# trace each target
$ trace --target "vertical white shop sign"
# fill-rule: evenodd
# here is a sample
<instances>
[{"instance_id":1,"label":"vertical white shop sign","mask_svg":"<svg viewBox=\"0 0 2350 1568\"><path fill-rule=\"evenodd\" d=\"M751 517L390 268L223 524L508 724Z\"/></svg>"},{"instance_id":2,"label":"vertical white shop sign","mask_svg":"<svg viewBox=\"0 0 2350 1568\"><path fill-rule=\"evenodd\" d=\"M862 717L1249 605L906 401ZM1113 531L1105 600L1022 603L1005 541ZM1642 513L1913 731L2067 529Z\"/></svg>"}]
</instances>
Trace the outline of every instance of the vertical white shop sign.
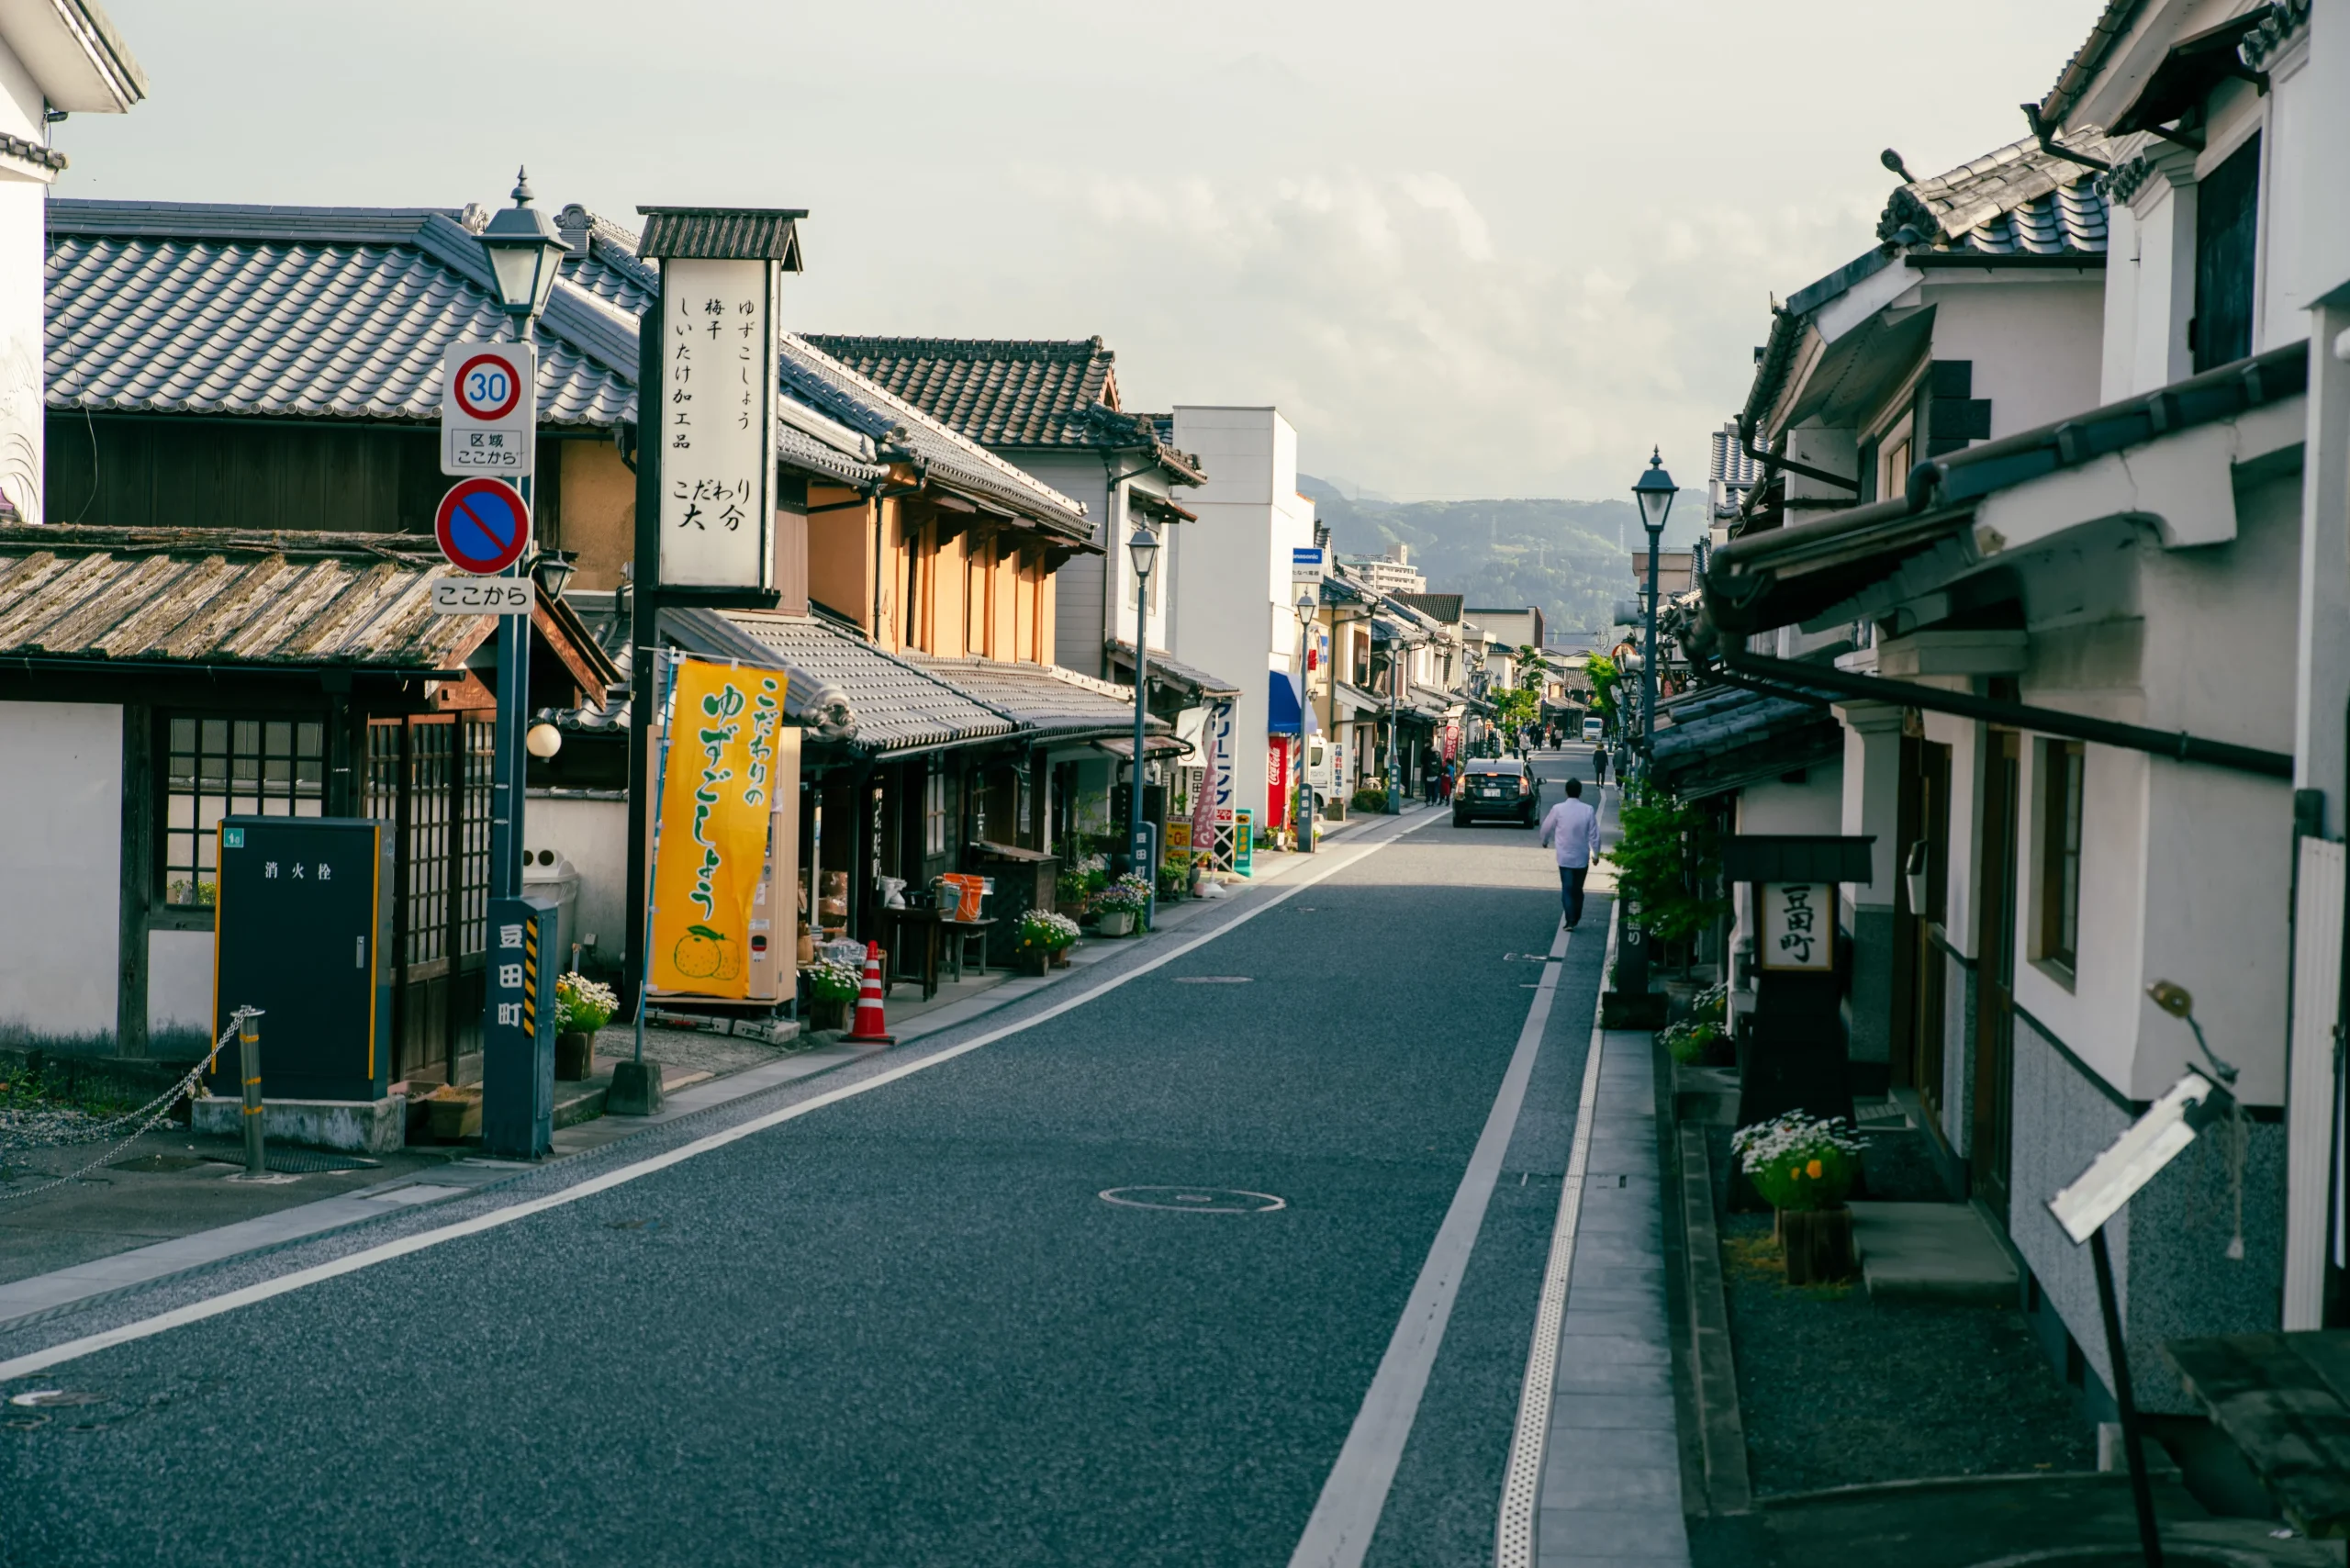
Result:
<instances>
[{"instance_id":1,"label":"vertical white shop sign","mask_svg":"<svg viewBox=\"0 0 2350 1568\"><path fill-rule=\"evenodd\" d=\"M775 267L772 262L671 258L663 264L664 373L660 394L660 576L664 585L757 588L772 588L772 498L776 375L773 305Z\"/></svg>"},{"instance_id":2,"label":"vertical white shop sign","mask_svg":"<svg viewBox=\"0 0 2350 1568\"><path fill-rule=\"evenodd\" d=\"M1837 887L1834 883L1765 883L1759 888L1760 941L1757 960L1760 968L1772 970L1824 971L1833 969Z\"/></svg>"}]
</instances>

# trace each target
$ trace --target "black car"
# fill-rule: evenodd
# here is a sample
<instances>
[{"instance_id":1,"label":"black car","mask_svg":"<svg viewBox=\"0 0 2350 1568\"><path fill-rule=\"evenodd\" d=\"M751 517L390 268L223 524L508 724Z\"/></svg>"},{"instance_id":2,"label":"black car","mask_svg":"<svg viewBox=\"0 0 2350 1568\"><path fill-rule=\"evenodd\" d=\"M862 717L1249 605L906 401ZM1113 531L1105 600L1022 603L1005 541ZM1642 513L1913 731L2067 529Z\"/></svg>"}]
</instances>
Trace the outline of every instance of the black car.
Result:
<instances>
[{"instance_id":1,"label":"black car","mask_svg":"<svg viewBox=\"0 0 2350 1568\"><path fill-rule=\"evenodd\" d=\"M1514 759L1481 759L1469 762L1453 792L1452 824L1465 827L1472 820L1499 818L1513 820L1528 828L1539 822L1539 785L1523 762Z\"/></svg>"}]
</instances>

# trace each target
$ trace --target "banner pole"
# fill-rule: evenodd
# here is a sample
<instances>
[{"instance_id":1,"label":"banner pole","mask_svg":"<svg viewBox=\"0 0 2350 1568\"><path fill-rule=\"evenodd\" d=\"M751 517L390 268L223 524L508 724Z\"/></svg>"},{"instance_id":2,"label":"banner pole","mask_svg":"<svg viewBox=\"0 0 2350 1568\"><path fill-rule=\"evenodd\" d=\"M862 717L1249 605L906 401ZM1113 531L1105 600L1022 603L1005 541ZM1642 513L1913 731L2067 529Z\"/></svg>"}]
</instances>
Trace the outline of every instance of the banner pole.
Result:
<instances>
[{"instance_id":1,"label":"banner pole","mask_svg":"<svg viewBox=\"0 0 2350 1568\"><path fill-rule=\"evenodd\" d=\"M650 949L661 837L661 813L666 787L666 760L673 727L666 706L674 693L674 666L680 655L673 648L654 663L654 717L662 728L655 777L654 808L648 825L649 849L643 914L646 950L639 967L634 1030L634 1062L643 1062L646 997L649 990Z\"/></svg>"}]
</instances>

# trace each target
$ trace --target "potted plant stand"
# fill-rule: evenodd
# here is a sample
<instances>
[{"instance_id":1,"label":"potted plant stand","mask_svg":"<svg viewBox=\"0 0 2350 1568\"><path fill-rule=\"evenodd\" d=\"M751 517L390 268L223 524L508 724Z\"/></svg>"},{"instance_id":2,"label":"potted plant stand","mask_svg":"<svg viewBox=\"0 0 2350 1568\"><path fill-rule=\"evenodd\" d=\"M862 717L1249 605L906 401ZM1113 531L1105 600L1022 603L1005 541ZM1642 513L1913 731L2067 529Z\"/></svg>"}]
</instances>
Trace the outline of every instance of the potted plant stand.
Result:
<instances>
[{"instance_id":1,"label":"potted plant stand","mask_svg":"<svg viewBox=\"0 0 2350 1568\"><path fill-rule=\"evenodd\" d=\"M1783 1248L1786 1282L1791 1285L1828 1284L1851 1279L1856 1271L1852 1209L1841 1205L1826 1210L1776 1210L1776 1233Z\"/></svg>"},{"instance_id":2,"label":"potted plant stand","mask_svg":"<svg viewBox=\"0 0 2350 1568\"><path fill-rule=\"evenodd\" d=\"M1066 969L1069 967L1069 947L1065 946L1051 949L1048 954L1049 968L1057 969Z\"/></svg>"},{"instance_id":3,"label":"potted plant stand","mask_svg":"<svg viewBox=\"0 0 2350 1568\"><path fill-rule=\"evenodd\" d=\"M815 1031L841 1031L848 1028L848 1015L855 999L816 996L810 1002L811 1026Z\"/></svg>"},{"instance_id":4,"label":"potted plant stand","mask_svg":"<svg viewBox=\"0 0 2350 1568\"><path fill-rule=\"evenodd\" d=\"M580 1031L559 1033L556 1042L554 1076L558 1081L577 1081L592 1076L595 1036L591 1033Z\"/></svg>"},{"instance_id":5,"label":"potted plant stand","mask_svg":"<svg viewBox=\"0 0 2350 1568\"><path fill-rule=\"evenodd\" d=\"M1135 913L1128 910L1102 911L1098 918L1099 930L1106 937L1123 937L1133 932L1136 923Z\"/></svg>"},{"instance_id":6,"label":"potted plant stand","mask_svg":"<svg viewBox=\"0 0 2350 1568\"><path fill-rule=\"evenodd\" d=\"M1046 949L1032 946L1024 946L1018 950L1017 956L1020 973L1028 978L1041 978L1049 966L1050 957Z\"/></svg>"},{"instance_id":7,"label":"potted plant stand","mask_svg":"<svg viewBox=\"0 0 2350 1568\"><path fill-rule=\"evenodd\" d=\"M442 1086L425 1099L431 1132L436 1143L455 1144L480 1134L482 1103L478 1088L464 1090Z\"/></svg>"}]
</instances>

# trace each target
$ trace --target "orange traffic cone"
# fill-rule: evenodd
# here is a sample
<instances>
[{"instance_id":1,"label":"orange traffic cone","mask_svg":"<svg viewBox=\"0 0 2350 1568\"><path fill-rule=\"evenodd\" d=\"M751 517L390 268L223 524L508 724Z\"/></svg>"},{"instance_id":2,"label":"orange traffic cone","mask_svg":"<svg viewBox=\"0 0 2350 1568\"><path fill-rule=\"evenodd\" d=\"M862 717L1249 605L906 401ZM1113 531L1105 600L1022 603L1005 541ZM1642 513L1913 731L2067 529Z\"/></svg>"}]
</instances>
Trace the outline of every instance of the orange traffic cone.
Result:
<instances>
[{"instance_id":1,"label":"orange traffic cone","mask_svg":"<svg viewBox=\"0 0 2350 1568\"><path fill-rule=\"evenodd\" d=\"M894 1045L894 1036L886 1032L878 945L869 941L852 1029L846 1038L855 1044Z\"/></svg>"}]
</instances>

